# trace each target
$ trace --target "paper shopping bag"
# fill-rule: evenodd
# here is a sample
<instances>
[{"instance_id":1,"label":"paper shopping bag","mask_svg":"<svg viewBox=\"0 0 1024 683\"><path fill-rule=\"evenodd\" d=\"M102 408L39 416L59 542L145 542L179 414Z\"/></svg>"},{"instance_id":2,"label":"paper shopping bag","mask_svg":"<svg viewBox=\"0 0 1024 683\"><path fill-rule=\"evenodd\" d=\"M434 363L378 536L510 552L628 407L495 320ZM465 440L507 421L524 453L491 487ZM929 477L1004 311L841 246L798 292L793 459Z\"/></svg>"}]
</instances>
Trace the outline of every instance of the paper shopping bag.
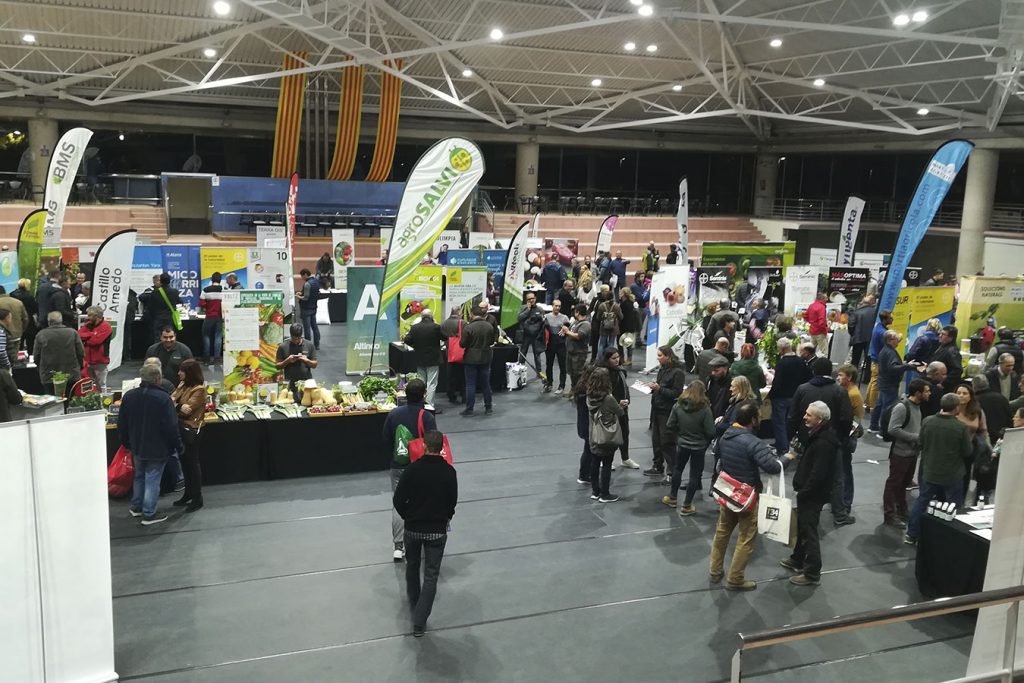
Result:
<instances>
[{"instance_id":1,"label":"paper shopping bag","mask_svg":"<svg viewBox=\"0 0 1024 683\"><path fill-rule=\"evenodd\" d=\"M795 537L795 531L792 501L786 497L784 472L780 472L779 477L778 495L775 494L774 488L770 479L764 492L759 496L758 511L758 533L763 535L770 539L788 546L793 544Z\"/></svg>"}]
</instances>

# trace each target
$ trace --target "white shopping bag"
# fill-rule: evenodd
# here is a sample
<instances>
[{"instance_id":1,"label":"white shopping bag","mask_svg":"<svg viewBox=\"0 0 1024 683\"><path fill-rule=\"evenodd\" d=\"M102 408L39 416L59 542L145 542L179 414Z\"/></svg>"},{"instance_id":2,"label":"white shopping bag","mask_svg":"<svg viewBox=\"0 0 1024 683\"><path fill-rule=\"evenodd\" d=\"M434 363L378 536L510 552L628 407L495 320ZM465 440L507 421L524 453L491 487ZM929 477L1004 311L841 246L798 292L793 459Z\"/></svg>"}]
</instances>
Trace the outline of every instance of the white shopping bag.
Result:
<instances>
[{"instance_id":1,"label":"white shopping bag","mask_svg":"<svg viewBox=\"0 0 1024 683\"><path fill-rule=\"evenodd\" d=\"M758 514L758 533L763 535L770 539L788 546L793 546L795 542L795 530L792 525L795 518L793 514L793 502L786 497L784 469L778 475L779 484L778 489L778 495L774 494L773 477L769 477L767 485L763 493L759 495Z\"/></svg>"},{"instance_id":2,"label":"white shopping bag","mask_svg":"<svg viewBox=\"0 0 1024 683\"><path fill-rule=\"evenodd\" d=\"M506 362L506 368L507 386L508 390L518 390L524 388L527 384L527 369L526 364Z\"/></svg>"}]
</instances>

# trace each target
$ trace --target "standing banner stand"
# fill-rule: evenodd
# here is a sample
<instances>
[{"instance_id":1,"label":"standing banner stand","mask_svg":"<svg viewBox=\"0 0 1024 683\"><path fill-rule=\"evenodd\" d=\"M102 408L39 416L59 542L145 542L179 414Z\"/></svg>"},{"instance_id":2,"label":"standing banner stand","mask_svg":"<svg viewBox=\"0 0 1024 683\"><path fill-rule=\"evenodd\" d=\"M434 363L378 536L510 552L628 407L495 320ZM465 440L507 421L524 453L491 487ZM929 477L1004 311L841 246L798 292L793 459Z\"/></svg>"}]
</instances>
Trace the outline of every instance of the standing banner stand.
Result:
<instances>
[{"instance_id":1,"label":"standing banner stand","mask_svg":"<svg viewBox=\"0 0 1024 683\"><path fill-rule=\"evenodd\" d=\"M0 560L0 593L5 603L0 613L0 659L3 663L4 679L21 683L77 682L104 683L115 681L110 551L106 466L105 418L101 411L0 425L0 436L5 446L5 475L0 481L0 509L5 530L5 547ZM54 448L53 429L58 429L64 443L75 443L74 458L63 448Z\"/></svg>"}]
</instances>

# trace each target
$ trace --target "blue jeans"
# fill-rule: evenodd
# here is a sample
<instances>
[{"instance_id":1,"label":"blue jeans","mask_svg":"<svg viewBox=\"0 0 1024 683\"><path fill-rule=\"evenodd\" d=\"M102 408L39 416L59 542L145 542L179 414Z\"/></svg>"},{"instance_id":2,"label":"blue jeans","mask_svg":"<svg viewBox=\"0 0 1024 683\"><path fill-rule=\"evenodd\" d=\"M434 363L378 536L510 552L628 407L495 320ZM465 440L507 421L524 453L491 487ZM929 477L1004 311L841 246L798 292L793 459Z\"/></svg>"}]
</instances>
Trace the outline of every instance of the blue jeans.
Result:
<instances>
[{"instance_id":1,"label":"blue jeans","mask_svg":"<svg viewBox=\"0 0 1024 683\"><path fill-rule=\"evenodd\" d=\"M471 364L464 364L465 382L466 410L474 410L477 389L478 385L483 392L485 408L490 409L492 406L492 394L490 382L490 364L477 365Z\"/></svg>"},{"instance_id":2,"label":"blue jeans","mask_svg":"<svg viewBox=\"0 0 1024 683\"><path fill-rule=\"evenodd\" d=\"M789 451L789 441L787 429L787 424L788 416L792 400L791 398L773 398L771 401L772 412L771 419L773 431L775 438L775 447L777 452L781 455Z\"/></svg>"},{"instance_id":3,"label":"blue jeans","mask_svg":"<svg viewBox=\"0 0 1024 683\"><path fill-rule=\"evenodd\" d=\"M843 517L849 514L851 510L854 491L854 485L852 467L852 454L856 446L856 440L851 438L846 443L841 445L841 463L836 472L833 482L833 487L830 505L833 517Z\"/></svg>"},{"instance_id":4,"label":"blue jeans","mask_svg":"<svg viewBox=\"0 0 1024 683\"><path fill-rule=\"evenodd\" d=\"M933 500L940 498L945 502L954 502L958 508L962 507L964 500L963 484L960 479L948 484L938 484L926 481L922 477L919 481L919 494L911 510L906 533L909 538L917 540L919 534L921 517L926 511L928 504Z\"/></svg>"},{"instance_id":5,"label":"blue jeans","mask_svg":"<svg viewBox=\"0 0 1024 683\"><path fill-rule=\"evenodd\" d=\"M597 347L597 356L599 360L603 358L603 354L606 348L617 348L617 337L614 335L602 335L599 336Z\"/></svg>"},{"instance_id":6,"label":"blue jeans","mask_svg":"<svg viewBox=\"0 0 1024 683\"><path fill-rule=\"evenodd\" d=\"M203 321L202 329L203 355L207 358L219 357L221 355L222 339L222 320L219 318L208 318Z\"/></svg>"},{"instance_id":7,"label":"blue jeans","mask_svg":"<svg viewBox=\"0 0 1024 683\"><path fill-rule=\"evenodd\" d=\"M166 461L143 461L133 457L134 475L132 497L130 503L130 509L143 512L144 518L149 518L155 515L160 492L160 483Z\"/></svg>"},{"instance_id":8,"label":"blue jeans","mask_svg":"<svg viewBox=\"0 0 1024 683\"><path fill-rule=\"evenodd\" d=\"M558 291L550 288L545 291L545 305L551 305L556 297L557 292Z\"/></svg>"},{"instance_id":9,"label":"blue jeans","mask_svg":"<svg viewBox=\"0 0 1024 683\"><path fill-rule=\"evenodd\" d=\"M879 397L876 406L871 412L870 428L875 431L880 431L880 426L881 418L889 407L893 405L898 399L898 389L887 389L879 387Z\"/></svg>"},{"instance_id":10,"label":"blue jeans","mask_svg":"<svg viewBox=\"0 0 1024 683\"><path fill-rule=\"evenodd\" d=\"M319 350L321 337L316 318L316 310L311 311L301 310L301 320L304 332L304 337L313 342L315 348Z\"/></svg>"}]
</instances>

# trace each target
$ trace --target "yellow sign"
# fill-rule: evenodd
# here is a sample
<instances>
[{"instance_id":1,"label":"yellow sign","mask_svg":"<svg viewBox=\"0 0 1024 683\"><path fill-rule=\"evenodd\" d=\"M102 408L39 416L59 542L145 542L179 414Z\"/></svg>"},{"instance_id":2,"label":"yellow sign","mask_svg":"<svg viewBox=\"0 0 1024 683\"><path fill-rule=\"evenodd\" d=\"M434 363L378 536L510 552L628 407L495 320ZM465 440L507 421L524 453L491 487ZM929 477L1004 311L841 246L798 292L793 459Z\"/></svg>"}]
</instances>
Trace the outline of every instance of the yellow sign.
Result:
<instances>
[{"instance_id":1,"label":"yellow sign","mask_svg":"<svg viewBox=\"0 0 1024 683\"><path fill-rule=\"evenodd\" d=\"M248 284L247 271L247 248L243 247L237 248L204 247L201 249L200 264L202 286L210 285L210 279L213 273L218 272L225 277L232 273L236 275L244 288Z\"/></svg>"}]
</instances>

